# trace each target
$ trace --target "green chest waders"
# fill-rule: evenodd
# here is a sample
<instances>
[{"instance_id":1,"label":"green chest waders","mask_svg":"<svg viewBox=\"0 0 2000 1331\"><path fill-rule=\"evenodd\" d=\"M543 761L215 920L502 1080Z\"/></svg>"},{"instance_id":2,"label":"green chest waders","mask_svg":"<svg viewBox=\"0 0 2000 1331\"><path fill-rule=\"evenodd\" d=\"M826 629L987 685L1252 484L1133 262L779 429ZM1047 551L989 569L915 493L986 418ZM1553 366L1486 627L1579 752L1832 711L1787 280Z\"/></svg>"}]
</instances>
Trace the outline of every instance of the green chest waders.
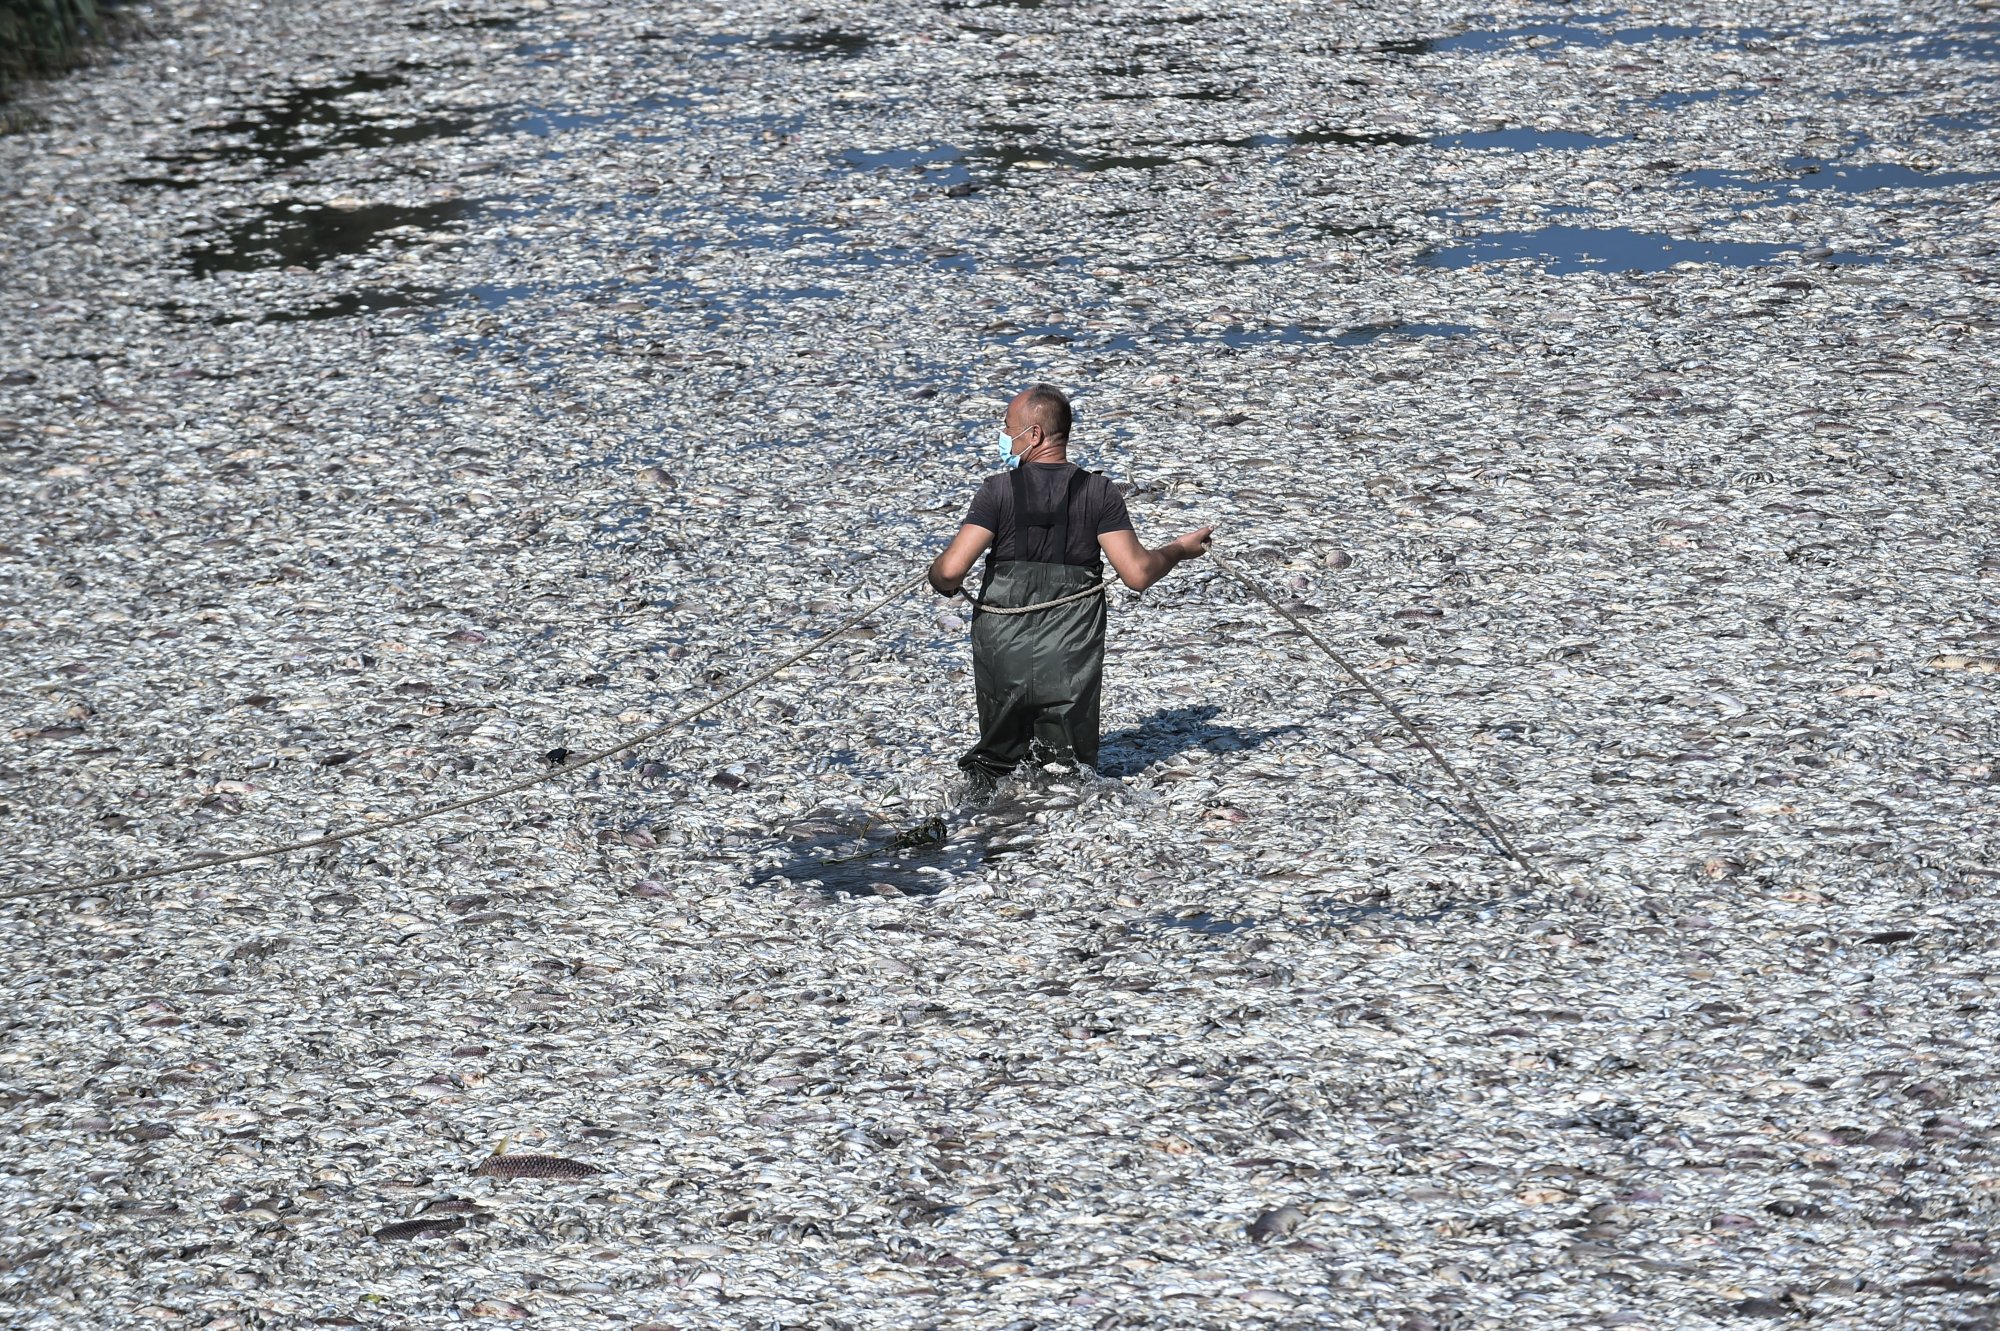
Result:
<instances>
[{"instance_id":1,"label":"green chest waders","mask_svg":"<svg viewBox=\"0 0 2000 1331\"><path fill-rule=\"evenodd\" d=\"M1099 739L1099 707L1106 623L1106 598L1100 595L1021 615L999 615L975 610L971 631L974 678L981 734L977 745L959 761L966 771L998 778L1023 761L1097 763ZM1053 549L1060 558L1067 554L1070 511L1089 474L1079 469L1073 474L1057 511L1029 511L1024 471L1015 469L1013 476L1014 530L1010 548L990 551L980 601L1002 609L1032 605L1084 591L1101 581L1101 566L1022 560L1028 528L1053 528Z\"/></svg>"}]
</instances>

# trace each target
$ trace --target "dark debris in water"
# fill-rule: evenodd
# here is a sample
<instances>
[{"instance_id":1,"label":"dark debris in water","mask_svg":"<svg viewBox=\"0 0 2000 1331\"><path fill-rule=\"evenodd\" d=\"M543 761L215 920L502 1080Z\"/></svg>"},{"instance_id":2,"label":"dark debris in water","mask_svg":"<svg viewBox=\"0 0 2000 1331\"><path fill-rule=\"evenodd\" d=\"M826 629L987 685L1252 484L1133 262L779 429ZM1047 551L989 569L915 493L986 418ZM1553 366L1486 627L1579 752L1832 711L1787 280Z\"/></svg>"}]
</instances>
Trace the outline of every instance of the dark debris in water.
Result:
<instances>
[{"instance_id":1,"label":"dark debris in water","mask_svg":"<svg viewBox=\"0 0 2000 1331\"><path fill-rule=\"evenodd\" d=\"M794 826L806 837L785 861L752 874L752 885L769 886L780 882L812 887L834 896L933 896L959 877L978 868L990 856L1015 848L1002 844L1008 832L1027 816L1025 810L975 816L953 827L942 814L902 829L881 823L847 824L808 820Z\"/></svg>"}]
</instances>

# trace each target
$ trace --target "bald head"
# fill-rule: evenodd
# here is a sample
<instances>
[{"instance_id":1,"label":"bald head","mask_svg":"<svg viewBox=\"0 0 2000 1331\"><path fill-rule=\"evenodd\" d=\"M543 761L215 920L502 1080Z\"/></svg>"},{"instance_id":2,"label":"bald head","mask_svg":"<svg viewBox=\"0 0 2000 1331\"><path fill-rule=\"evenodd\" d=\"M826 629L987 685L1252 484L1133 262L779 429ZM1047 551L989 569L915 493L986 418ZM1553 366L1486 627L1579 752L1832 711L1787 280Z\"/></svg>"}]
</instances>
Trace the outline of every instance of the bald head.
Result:
<instances>
[{"instance_id":1,"label":"bald head","mask_svg":"<svg viewBox=\"0 0 2000 1331\"><path fill-rule=\"evenodd\" d=\"M1058 445L1066 445L1072 422L1072 410L1069 400L1061 391L1050 385L1038 383L1016 395L1009 403L1007 414L1007 427L1013 434L1039 425L1043 439Z\"/></svg>"}]
</instances>

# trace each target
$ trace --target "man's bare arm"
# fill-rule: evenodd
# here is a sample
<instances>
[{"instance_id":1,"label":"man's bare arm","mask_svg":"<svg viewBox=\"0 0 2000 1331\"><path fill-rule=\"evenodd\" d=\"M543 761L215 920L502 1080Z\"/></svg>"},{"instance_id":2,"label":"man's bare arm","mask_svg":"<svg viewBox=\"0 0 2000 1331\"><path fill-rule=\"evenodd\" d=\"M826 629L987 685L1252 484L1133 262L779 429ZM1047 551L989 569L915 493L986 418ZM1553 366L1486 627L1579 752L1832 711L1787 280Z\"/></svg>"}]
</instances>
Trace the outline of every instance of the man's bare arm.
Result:
<instances>
[{"instance_id":1,"label":"man's bare arm","mask_svg":"<svg viewBox=\"0 0 2000 1331\"><path fill-rule=\"evenodd\" d=\"M928 576L931 587L941 595L951 595L958 591L981 554L993 541L995 533L984 527L969 523L963 525L945 550L937 556L930 567Z\"/></svg>"},{"instance_id":2,"label":"man's bare arm","mask_svg":"<svg viewBox=\"0 0 2000 1331\"><path fill-rule=\"evenodd\" d=\"M1127 529L1099 534L1099 545L1123 582L1135 591L1142 591L1157 582L1181 562L1199 557L1208 550L1213 527L1205 527L1185 534L1158 548L1150 550L1141 545L1134 531Z\"/></svg>"}]
</instances>

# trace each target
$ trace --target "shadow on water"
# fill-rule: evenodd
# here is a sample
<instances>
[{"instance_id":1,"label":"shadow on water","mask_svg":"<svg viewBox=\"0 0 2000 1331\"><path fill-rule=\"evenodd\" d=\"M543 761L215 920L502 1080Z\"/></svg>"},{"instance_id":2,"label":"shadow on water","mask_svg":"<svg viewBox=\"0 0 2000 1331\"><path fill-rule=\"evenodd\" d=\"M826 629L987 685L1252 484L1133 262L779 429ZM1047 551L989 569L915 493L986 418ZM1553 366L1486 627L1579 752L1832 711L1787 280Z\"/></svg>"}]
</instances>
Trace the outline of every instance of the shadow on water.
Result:
<instances>
[{"instance_id":1,"label":"shadow on water","mask_svg":"<svg viewBox=\"0 0 2000 1331\"><path fill-rule=\"evenodd\" d=\"M811 822L795 825L794 832L805 832L804 841L782 863L756 870L749 879L752 886L765 887L780 883L813 888L834 896L928 896L937 894L955 878L978 867L986 859L990 847L976 829L962 827L954 831L940 819L900 832L885 824L861 824L812 834Z\"/></svg>"},{"instance_id":2,"label":"shadow on water","mask_svg":"<svg viewBox=\"0 0 2000 1331\"><path fill-rule=\"evenodd\" d=\"M1292 725L1263 729L1248 729L1214 722L1221 708L1210 703L1160 710L1136 725L1105 734L1101 739L1098 770L1101 775L1114 778L1138 773L1156 763L1197 748L1212 753L1230 753L1256 748L1278 735L1302 732L1302 726Z\"/></svg>"},{"instance_id":3,"label":"shadow on water","mask_svg":"<svg viewBox=\"0 0 2000 1331\"><path fill-rule=\"evenodd\" d=\"M260 213L227 229L217 240L191 248L187 253L193 275L200 278L221 271L250 272L293 267L316 268L338 256L366 253L385 241L418 239L435 228L471 217L481 207L477 201L458 199L435 204L410 206L379 204L350 208L283 202L265 207Z\"/></svg>"},{"instance_id":4,"label":"shadow on water","mask_svg":"<svg viewBox=\"0 0 2000 1331\"><path fill-rule=\"evenodd\" d=\"M752 887L782 883L815 889L833 896L867 897L930 896L990 860L1032 849L1038 840L1032 819L1040 812L1075 807L1077 785L1030 775L1009 780L988 802L961 803L914 825L899 828L886 822L830 812L807 816L787 830L798 843L781 863L757 869L750 877Z\"/></svg>"},{"instance_id":5,"label":"shadow on water","mask_svg":"<svg viewBox=\"0 0 2000 1331\"><path fill-rule=\"evenodd\" d=\"M1681 239L1622 228L1600 228L1553 225L1528 231L1488 233L1453 246L1429 252L1417 261L1423 266L1459 270L1485 264L1526 260L1553 274L1581 272L1658 272L1686 262L1745 268L1796 262L1804 246ZM1810 251L1819 262L1842 265L1882 263L1881 255Z\"/></svg>"}]
</instances>

